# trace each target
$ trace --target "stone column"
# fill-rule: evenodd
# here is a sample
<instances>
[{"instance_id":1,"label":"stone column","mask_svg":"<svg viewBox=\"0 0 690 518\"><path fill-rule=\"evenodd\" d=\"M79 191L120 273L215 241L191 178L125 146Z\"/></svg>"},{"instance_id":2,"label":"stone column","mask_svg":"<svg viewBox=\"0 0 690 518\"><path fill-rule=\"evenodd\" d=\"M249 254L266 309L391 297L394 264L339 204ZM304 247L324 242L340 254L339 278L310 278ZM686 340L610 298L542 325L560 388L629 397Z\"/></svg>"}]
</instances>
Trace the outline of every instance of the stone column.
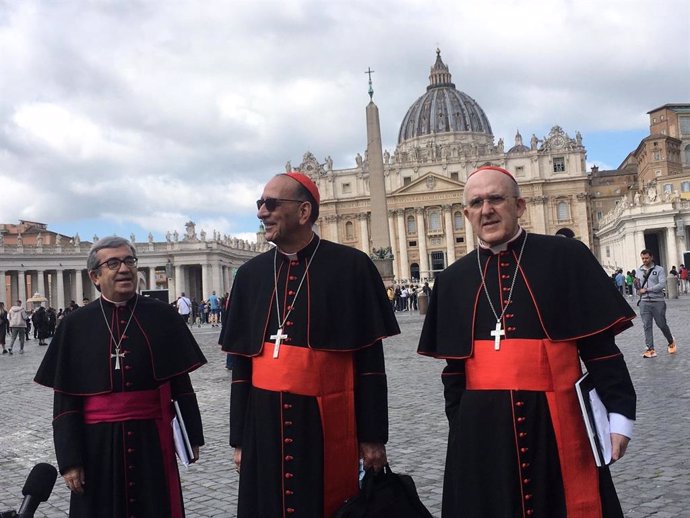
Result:
<instances>
[{"instance_id":1,"label":"stone column","mask_svg":"<svg viewBox=\"0 0 690 518\"><path fill-rule=\"evenodd\" d=\"M327 239L335 242L339 242L338 235L338 225L337 227L338 215L330 215L324 218L325 234Z\"/></svg>"},{"instance_id":2,"label":"stone column","mask_svg":"<svg viewBox=\"0 0 690 518\"><path fill-rule=\"evenodd\" d=\"M394 220L395 216L393 210L388 210L387 214L388 216L389 235L391 239L391 244L394 256L393 266L394 276L397 281L400 277L398 258L400 254L396 254L393 246L395 233L395 222Z\"/></svg>"},{"instance_id":3,"label":"stone column","mask_svg":"<svg viewBox=\"0 0 690 518\"><path fill-rule=\"evenodd\" d=\"M533 207L531 220L534 231L538 233L547 233L547 221L548 219L546 213L548 201L548 197L544 196L536 196L532 198L532 207Z\"/></svg>"},{"instance_id":4,"label":"stone column","mask_svg":"<svg viewBox=\"0 0 690 518\"><path fill-rule=\"evenodd\" d=\"M667 248L667 252L668 256L667 261L670 265L667 265L666 270L669 271L671 266L675 265L676 267L683 262L682 258L679 259L678 249L677 245L676 236L676 231L675 227L671 228L667 228L666 233Z\"/></svg>"},{"instance_id":5,"label":"stone column","mask_svg":"<svg viewBox=\"0 0 690 518\"><path fill-rule=\"evenodd\" d=\"M180 265L175 265L175 271L174 286L175 292L171 294L173 298L171 299L175 301L181 293L186 291L185 288L184 267Z\"/></svg>"},{"instance_id":6,"label":"stone column","mask_svg":"<svg viewBox=\"0 0 690 518\"><path fill-rule=\"evenodd\" d=\"M18 273L18 294L16 298L22 301L23 304L25 304L27 299L26 286L26 279L25 272L21 269Z\"/></svg>"},{"instance_id":7,"label":"stone column","mask_svg":"<svg viewBox=\"0 0 690 518\"><path fill-rule=\"evenodd\" d=\"M82 274L82 270L78 269L74 270L75 279L76 293L75 302L80 306L84 297L83 279Z\"/></svg>"},{"instance_id":8,"label":"stone column","mask_svg":"<svg viewBox=\"0 0 690 518\"><path fill-rule=\"evenodd\" d=\"M149 269L148 284L149 282L149 289L156 289L156 281L155 266L150 266Z\"/></svg>"},{"instance_id":9,"label":"stone column","mask_svg":"<svg viewBox=\"0 0 690 518\"><path fill-rule=\"evenodd\" d=\"M41 295L46 296L45 284L45 280L44 277L45 273L44 270L38 270L37 273L37 290Z\"/></svg>"},{"instance_id":10,"label":"stone column","mask_svg":"<svg viewBox=\"0 0 690 518\"><path fill-rule=\"evenodd\" d=\"M212 284L211 289L216 291L216 296L220 297L224 294L223 287L223 265L216 261L211 265L212 269Z\"/></svg>"},{"instance_id":11,"label":"stone column","mask_svg":"<svg viewBox=\"0 0 690 518\"><path fill-rule=\"evenodd\" d=\"M201 300L205 300L207 296L211 293L211 281L210 268L208 264L202 263L201 268L202 266L202 283L200 297Z\"/></svg>"},{"instance_id":12,"label":"stone column","mask_svg":"<svg viewBox=\"0 0 690 518\"><path fill-rule=\"evenodd\" d=\"M406 237L405 218L405 211L401 209L396 210L398 233L398 240L400 252L399 253L400 258L399 262L400 268L398 280L410 278L410 271L408 258Z\"/></svg>"},{"instance_id":13,"label":"stone column","mask_svg":"<svg viewBox=\"0 0 690 518\"><path fill-rule=\"evenodd\" d=\"M640 253L645 248L644 231L637 231L634 233L635 239L635 245L636 249L634 253L634 260L633 264L638 266L641 264Z\"/></svg>"},{"instance_id":14,"label":"stone column","mask_svg":"<svg viewBox=\"0 0 690 518\"><path fill-rule=\"evenodd\" d=\"M426 242L426 235L424 218L425 208L417 208L415 211L416 215L417 231L418 243L420 259L420 281L426 278L427 279L430 277L428 252Z\"/></svg>"},{"instance_id":15,"label":"stone column","mask_svg":"<svg viewBox=\"0 0 690 518\"><path fill-rule=\"evenodd\" d=\"M57 290L57 309L65 309L64 276L64 271L65 270L61 269L56 270Z\"/></svg>"},{"instance_id":16,"label":"stone column","mask_svg":"<svg viewBox=\"0 0 690 518\"><path fill-rule=\"evenodd\" d=\"M0 270L0 302L1 302L5 303L6 309L10 306L8 306L8 302L6 299L6 273L4 270Z\"/></svg>"},{"instance_id":17,"label":"stone column","mask_svg":"<svg viewBox=\"0 0 690 518\"><path fill-rule=\"evenodd\" d=\"M446 266L450 266L456 260L455 251L455 246L453 218L453 213L451 204L443 206L445 225L445 231L447 254L447 262Z\"/></svg>"},{"instance_id":18,"label":"stone column","mask_svg":"<svg viewBox=\"0 0 690 518\"><path fill-rule=\"evenodd\" d=\"M465 217L464 225L465 227L465 236L466 252L468 253L474 249L476 245L475 242L475 238L473 228L469 220Z\"/></svg>"},{"instance_id":19,"label":"stone column","mask_svg":"<svg viewBox=\"0 0 690 518\"><path fill-rule=\"evenodd\" d=\"M360 249L369 256L371 253L369 242L369 238L368 225L367 223L368 217L367 213L363 213L358 215L360 230L361 245Z\"/></svg>"}]
</instances>

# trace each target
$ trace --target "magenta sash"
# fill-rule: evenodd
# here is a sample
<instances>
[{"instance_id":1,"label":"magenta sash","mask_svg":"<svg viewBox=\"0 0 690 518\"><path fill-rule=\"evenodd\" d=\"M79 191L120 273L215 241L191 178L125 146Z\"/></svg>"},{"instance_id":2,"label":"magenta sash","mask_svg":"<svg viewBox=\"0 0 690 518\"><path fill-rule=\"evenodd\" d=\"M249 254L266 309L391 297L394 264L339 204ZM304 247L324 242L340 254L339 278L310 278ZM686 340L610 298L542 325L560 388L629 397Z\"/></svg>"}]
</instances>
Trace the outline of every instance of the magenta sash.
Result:
<instances>
[{"instance_id":1,"label":"magenta sash","mask_svg":"<svg viewBox=\"0 0 690 518\"><path fill-rule=\"evenodd\" d=\"M131 420L155 420L158 433L171 511L171 518L183 518L184 514L179 475L175 458L175 451L171 424L173 417L170 386L167 382L155 390L123 392L116 392L100 395L84 397L84 424L93 424L105 422L119 422Z\"/></svg>"}]
</instances>

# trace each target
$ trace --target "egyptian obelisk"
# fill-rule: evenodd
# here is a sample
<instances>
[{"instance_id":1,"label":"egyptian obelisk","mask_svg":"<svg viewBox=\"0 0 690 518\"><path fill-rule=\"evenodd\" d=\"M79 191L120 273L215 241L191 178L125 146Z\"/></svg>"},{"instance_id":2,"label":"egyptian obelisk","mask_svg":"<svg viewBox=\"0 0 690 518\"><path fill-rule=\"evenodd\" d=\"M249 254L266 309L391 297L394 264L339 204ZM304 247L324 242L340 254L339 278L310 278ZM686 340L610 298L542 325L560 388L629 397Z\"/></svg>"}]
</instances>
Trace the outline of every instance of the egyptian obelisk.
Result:
<instances>
[{"instance_id":1,"label":"egyptian obelisk","mask_svg":"<svg viewBox=\"0 0 690 518\"><path fill-rule=\"evenodd\" d=\"M370 74L374 71L370 69L366 72L369 76L369 91L370 101L366 108L367 136L367 147L370 199L370 222L371 248L370 253L383 279L384 284L388 285L393 279L392 256L388 222L383 160L381 136L378 108L373 102L373 88Z\"/></svg>"}]
</instances>

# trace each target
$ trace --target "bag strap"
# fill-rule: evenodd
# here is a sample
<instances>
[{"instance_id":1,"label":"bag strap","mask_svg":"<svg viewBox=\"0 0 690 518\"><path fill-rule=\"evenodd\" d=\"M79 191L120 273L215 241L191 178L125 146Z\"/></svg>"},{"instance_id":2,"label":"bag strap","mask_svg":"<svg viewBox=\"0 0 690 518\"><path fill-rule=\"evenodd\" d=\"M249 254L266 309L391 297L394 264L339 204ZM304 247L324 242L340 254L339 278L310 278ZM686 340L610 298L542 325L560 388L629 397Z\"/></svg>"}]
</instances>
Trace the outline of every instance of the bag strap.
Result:
<instances>
[{"instance_id":1,"label":"bag strap","mask_svg":"<svg viewBox=\"0 0 690 518\"><path fill-rule=\"evenodd\" d=\"M653 267L648 270L646 275L644 277L644 281L642 285L638 288L638 290L644 288L652 272L655 267ZM639 306L642 299L642 294L640 294L637 302L637 306Z\"/></svg>"}]
</instances>

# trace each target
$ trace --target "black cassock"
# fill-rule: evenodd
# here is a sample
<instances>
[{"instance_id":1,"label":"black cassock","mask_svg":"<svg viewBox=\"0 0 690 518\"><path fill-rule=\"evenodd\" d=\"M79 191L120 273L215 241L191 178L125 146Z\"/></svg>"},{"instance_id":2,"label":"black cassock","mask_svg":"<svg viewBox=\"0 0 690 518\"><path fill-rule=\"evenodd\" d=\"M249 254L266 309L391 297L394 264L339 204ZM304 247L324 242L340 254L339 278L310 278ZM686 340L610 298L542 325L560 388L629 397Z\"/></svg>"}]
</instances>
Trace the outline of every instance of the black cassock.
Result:
<instances>
[{"instance_id":1,"label":"black cassock","mask_svg":"<svg viewBox=\"0 0 690 518\"><path fill-rule=\"evenodd\" d=\"M84 496L72 494L70 505L70 518L113 518L135 516L151 518L169 518L171 514L169 479L164 473L164 462L174 467L171 478L177 478L175 459L163 458L156 420L139 418L115 422L84 423L85 403L110 394L136 397L169 383L172 398L178 400L192 445L203 446L204 440L199 409L188 373L207 362L187 326L170 306L154 299L136 296L124 305L117 306L101 298L66 316L58 328L35 378L36 382L54 389L54 438L57 460L61 474L72 467L83 466L86 480ZM133 310L134 314L121 344L120 369L115 369L115 347L106 320L116 341L122 337Z\"/></svg>"},{"instance_id":2,"label":"black cassock","mask_svg":"<svg viewBox=\"0 0 690 518\"><path fill-rule=\"evenodd\" d=\"M325 427L319 398L287 390L257 388L259 363L262 358L269 374L273 365L285 373L286 385L326 376L318 367L292 373L279 366L293 351L309 358L331 354L330 358L353 368L355 429L352 435L353 441L386 443L388 436L387 388L381 339L400 332L379 274L370 259L360 251L315 237L311 243L291 259L273 249L244 264L237 272L223 324L220 343L234 358L230 416L230 445L242 447L238 518L272 518L284 515L313 518L321 516L334 506L325 498L324 455L332 441ZM277 359L272 358L274 346L270 336L276 334L278 327L274 289L274 266L278 276L277 289L282 321L292 308L282 330L289 338L284 340ZM356 457L353 469L344 475L357 486ZM306 264L313 257L305 278Z\"/></svg>"},{"instance_id":3,"label":"black cassock","mask_svg":"<svg viewBox=\"0 0 690 518\"><path fill-rule=\"evenodd\" d=\"M499 316L505 306L514 280L512 299L501 322L505 333L498 351L494 347L496 320L482 288L476 250L470 253L440 274L435 283L419 346L419 353L447 359L442 377L449 428L443 500L443 516L512 518L516 517L559 518L578 516L566 497L561 458L567 448L560 451L555 429L574 428L552 420L553 394L538 390L468 390L468 378L485 374L467 370L479 364L477 351L485 351L482 357L489 363L526 343L536 344L548 370L551 358L545 351L563 353L564 348L571 347L569 371L579 376L578 354L590 373L608 411L635 419L635 392L621 352L615 344L614 336L631 325L635 314L585 245L573 239L529 234L516 280L516 264L525 235L523 231L506 251L495 254L482 248L479 253L488 291ZM602 514L604 518L623 517L607 467L598 470L598 487ZM497 384L512 373L514 365L508 364L494 376ZM592 456L587 442L585 446L571 455ZM517 352L515 369L530 369L531 365L519 365L523 350ZM572 400L571 377L562 392ZM554 380L563 374L552 365ZM591 471L597 487L595 467Z\"/></svg>"}]
</instances>

